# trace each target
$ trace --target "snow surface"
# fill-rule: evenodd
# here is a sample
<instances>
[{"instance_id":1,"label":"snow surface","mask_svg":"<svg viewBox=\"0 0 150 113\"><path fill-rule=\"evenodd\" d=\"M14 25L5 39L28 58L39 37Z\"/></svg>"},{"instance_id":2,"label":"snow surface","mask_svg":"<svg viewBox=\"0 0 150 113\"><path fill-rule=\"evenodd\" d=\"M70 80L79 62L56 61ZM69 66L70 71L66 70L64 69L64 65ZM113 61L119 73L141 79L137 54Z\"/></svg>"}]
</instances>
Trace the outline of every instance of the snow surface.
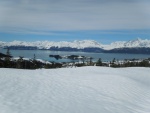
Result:
<instances>
[{"instance_id":1,"label":"snow surface","mask_svg":"<svg viewBox=\"0 0 150 113\"><path fill-rule=\"evenodd\" d=\"M147 39L143 40L139 38L136 38L138 39L127 41L122 41L112 42L111 44L105 45L100 43L93 40L84 40L78 41L76 40L72 42L62 41L58 42L48 41L40 41L32 42L18 41L8 42L4 42L0 41L0 47L11 46L29 46L36 47L40 49L50 49L52 47L59 47L59 48L63 47L67 47L80 49L94 47L98 48L102 48L106 50L108 50L116 48L124 48L141 47L150 47L150 40Z\"/></svg>"},{"instance_id":2,"label":"snow surface","mask_svg":"<svg viewBox=\"0 0 150 113\"><path fill-rule=\"evenodd\" d=\"M92 66L94 67L69 68L53 69L45 70L47 69L29 70L9 69L1 68L0 71L0 113L150 113L150 76L149 71L150 73L150 68L118 68L98 67Z\"/></svg>"}]
</instances>

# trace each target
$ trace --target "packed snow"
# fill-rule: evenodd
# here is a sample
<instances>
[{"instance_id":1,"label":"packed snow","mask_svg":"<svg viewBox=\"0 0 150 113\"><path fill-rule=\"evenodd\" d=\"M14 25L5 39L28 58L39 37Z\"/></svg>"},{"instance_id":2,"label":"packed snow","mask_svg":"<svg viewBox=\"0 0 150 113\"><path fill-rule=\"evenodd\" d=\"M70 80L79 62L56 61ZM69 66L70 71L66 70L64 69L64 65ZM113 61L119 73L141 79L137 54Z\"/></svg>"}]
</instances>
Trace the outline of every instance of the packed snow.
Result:
<instances>
[{"instance_id":1,"label":"packed snow","mask_svg":"<svg viewBox=\"0 0 150 113\"><path fill-rule=\"evenodd\" d=\"M150 113L150 78L149 71L150 73L150 68L144 68L140 67L138 68L118 68L98 67L94 66L92 67L71 68L49 69L25 70L13 69L9 69L1 68L0 71L0 113Z\"/></svg>"},{"instance_id":2,"label":"packed snow","mask_svg":"<svg viewBox=\"0 0 150 113\"><path fill-rule=\"evenodd\" d=\"M150 40L147 39L143 40L139 38L136 38L138 39L127 41L120 41L112 42L112 43L107 45L99 43L99 42L92 40L80 40L82 41L76 40L72 42L62 41L58 42L48 41L42 41L30 42L20 41L4 42L0 41L0 47L11 46L28 46L37 47L39 49L50 49L52 47L60 47L58 48L67 47L80 49L87 48L93 48L91 47L98 48L103 48L105 50L109 50L117 48L124 48L145 47L150 47Z\"/></svg>"}]
</instances>

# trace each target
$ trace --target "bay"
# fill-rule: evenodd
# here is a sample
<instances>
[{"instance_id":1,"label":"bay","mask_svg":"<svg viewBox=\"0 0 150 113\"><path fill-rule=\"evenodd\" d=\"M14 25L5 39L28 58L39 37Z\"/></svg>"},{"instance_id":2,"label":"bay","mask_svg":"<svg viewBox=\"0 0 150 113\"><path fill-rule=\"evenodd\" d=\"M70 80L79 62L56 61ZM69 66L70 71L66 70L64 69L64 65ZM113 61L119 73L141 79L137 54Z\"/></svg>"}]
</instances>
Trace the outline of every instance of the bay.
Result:
<instances>
[{"instance_id":1,"label":"bay","mask_svg":"<svg viewBox=\"0 0 150 113\"><path fill-rule=\"evenodd\" d=\"M111 61L115 58L116 60L133 59L133 58L137 59L141 59L150 58L150 55L148 54L126 54L118 53L120 54L116 53L96 53L80 52L68 52L58 51L42 50L10 50L10 52L13 57L17 57L21 56L25 58L30 58L31 60L34 56L35 53L37 59L40 59L48 61L61 62L69 62L71 61L67 59L63 59L57 60L54 58L50 58L49 55L59 55L63 56L68 55L79 55L84 56L91 57L95 58L92 60L97 61L100 57L102 60L103 61ZM0 52L5 54L7 50L5 49L0 49Z\"/></svg>"}]
</instances>

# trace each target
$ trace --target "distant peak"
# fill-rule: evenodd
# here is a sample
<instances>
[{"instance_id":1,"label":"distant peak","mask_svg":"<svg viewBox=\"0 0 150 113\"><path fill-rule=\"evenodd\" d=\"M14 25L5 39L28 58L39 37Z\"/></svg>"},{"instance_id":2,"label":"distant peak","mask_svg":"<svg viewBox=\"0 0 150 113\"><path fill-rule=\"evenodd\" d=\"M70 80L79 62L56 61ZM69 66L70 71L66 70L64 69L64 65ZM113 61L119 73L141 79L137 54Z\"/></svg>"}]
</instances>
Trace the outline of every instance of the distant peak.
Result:
<instances>
[{"instance_id":1,"label":"distant peak","mask_svg":"<svg viewBox=\"0 0 150 113\"><path fill-rule=\"evenodd\" d=\"M136 40L138 41L142 41L142 39L138 37Z\"/></svg>"}]
</instances>

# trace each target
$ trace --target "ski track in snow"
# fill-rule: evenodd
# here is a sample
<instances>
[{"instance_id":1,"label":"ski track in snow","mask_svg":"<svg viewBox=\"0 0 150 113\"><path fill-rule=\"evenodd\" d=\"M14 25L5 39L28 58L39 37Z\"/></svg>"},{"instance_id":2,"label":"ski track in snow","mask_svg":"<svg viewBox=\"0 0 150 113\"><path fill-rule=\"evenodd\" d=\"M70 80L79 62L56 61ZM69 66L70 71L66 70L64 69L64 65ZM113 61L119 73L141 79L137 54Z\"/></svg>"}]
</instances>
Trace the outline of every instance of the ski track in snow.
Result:
<instances>
[{"instance_id":1,"label":"ski track in snow","mask_svg":"<svg viewBox=\"0 0 150 113\"><path fill-rule=\"evenodd\" d=\"M149 71L150 73L150 68L119 68L97 67L84 67L80 68L70 68L52 69L48 70L44 69L32 70L7 69L0 69L0 113L150 113L150 78Z\"/></svg>"}]
</instances>

